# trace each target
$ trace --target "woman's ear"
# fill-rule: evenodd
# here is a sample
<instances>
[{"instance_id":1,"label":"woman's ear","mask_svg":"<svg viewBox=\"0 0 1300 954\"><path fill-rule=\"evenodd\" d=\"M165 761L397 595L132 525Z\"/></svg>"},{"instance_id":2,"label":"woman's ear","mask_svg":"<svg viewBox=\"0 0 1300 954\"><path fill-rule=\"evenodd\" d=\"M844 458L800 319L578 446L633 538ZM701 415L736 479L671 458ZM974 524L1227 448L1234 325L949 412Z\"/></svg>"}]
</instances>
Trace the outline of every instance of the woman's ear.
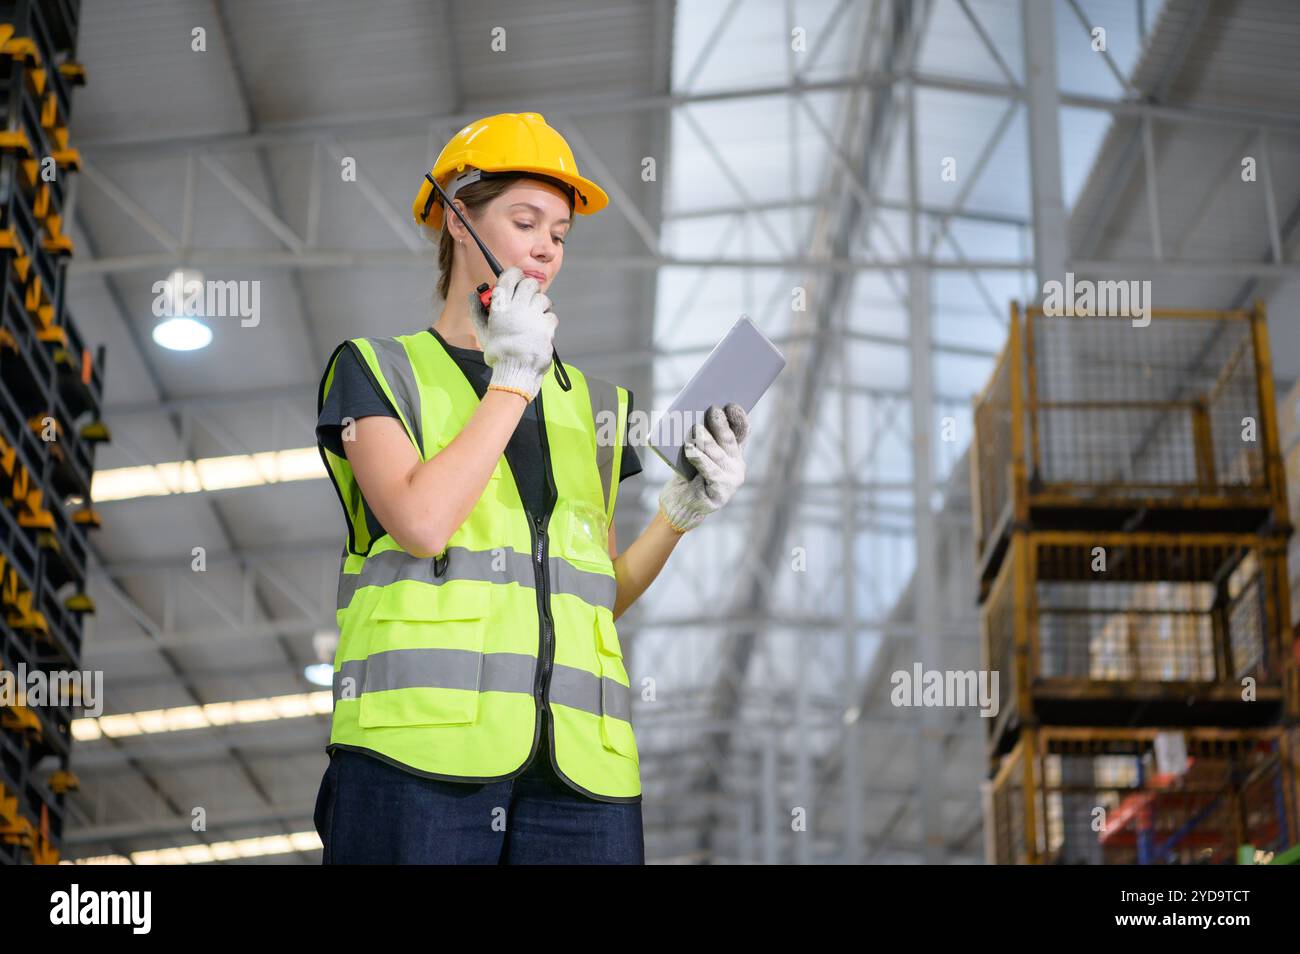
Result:
<instances>
[{"instance_id":1,"label":"woman's ear","mask_svg":"<svg viewBox=\"0 0 1300 954\"><path fill-rule=\"evenodd\" d=\"M463 235L463 227L455 213L448 208L444 210L444 223L445 227L455 241L459 242ZM464 211L464 205L458 205L457 207ZM456 204L458 201L453 199L451 203Z\"/></svg>"},{"instance_id":2,"label":"woman's ear","mask_svg":"<svg viewBox=\"0 0 1300 954\"><path fill-rule=\"evenodd\" d=\"M444 221L454 240L459 243L469 237L464 224L456 213L447 209L444 214ZM453 198L452 203L468 218L469 210L462 200Z\"/></svg>"}]
</instances>

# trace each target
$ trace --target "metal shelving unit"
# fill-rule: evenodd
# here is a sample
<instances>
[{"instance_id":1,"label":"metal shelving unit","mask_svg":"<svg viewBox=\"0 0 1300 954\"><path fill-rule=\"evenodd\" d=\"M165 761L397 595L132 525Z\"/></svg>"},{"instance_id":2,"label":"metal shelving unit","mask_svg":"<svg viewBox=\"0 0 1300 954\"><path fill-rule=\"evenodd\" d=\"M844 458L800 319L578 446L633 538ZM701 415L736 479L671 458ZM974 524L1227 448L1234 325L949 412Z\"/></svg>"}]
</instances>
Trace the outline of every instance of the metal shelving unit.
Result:
<instances>
[{"instance_id":1,"label":"metal shelving unit","mask_svg":"<svg viewBox=\"0 0 1300 954\"><path fill-rule=\"evenodd\" d=\"M67 141L72 88L84 82L84 70L73 58L80 5L76 0L0 1L0 97L6 122L0 134L0 603L0 664L20 691L16 703L0 707L0 863L57 863L64 825L64 797L78 783L70 767L73 700L61 699L59 705L30 703L17 673L42 673L48 678L80 671L84 616L95 609L87 591L88 531L101 523L90 495L96 445L110 437L101 415L104 350L89 351L66 305L66 263L74 248L64 229L68 176L80 167L80 157Z\"/></svg>"},{"instance_id":2,"label":"metal shelving unit","mask_svg":"<svg viewBox=\"0 0 1300 954\"><path fill-rule=\"evenodd\" d=\"M1158 749L1163 730L1155 728L1044 728L1025 731L990 783L986 799L988 855L993 863L1124 864L1207 864L1268 863L1297 844L1296 732L1278 727L1251 730L1191 729L1178 731L1182 741L1174 766L1164 764Z\"/></svg>"},{"instance_id":3,"label":"metal shelving unit","mask_svg":"<svg viewBox=\"0 0 1300 954\"><path fill-rule=\"evenodd\" d=\"M1098 863L1237 862L1237 843L1279 853L1298 841L1293 730L1300 708L1286 553L1291 524L1281 455L1264 306L1258 301L1250 311L1153 310L1146 325L1118 315L1065 317L1012 305L1009 338L985 390L974 400L975 442L971 459L975 548L983 624L983 666L999 673L1003 704L988 730L990 797L985 806L989 861ZM1192 757L1184 765L1156 773L1147 762L1159 733L1182 739ZM1268 783L1286 798L1261 801L1252 760L1267 756ZM1125 825L1088 830L1087 810L1108 807ZM1232 748L1231 773L1222 768L1207 739ZM1118 765L1126 772L1124 784L1106 782Z\"/></svg>"}]
</instances>

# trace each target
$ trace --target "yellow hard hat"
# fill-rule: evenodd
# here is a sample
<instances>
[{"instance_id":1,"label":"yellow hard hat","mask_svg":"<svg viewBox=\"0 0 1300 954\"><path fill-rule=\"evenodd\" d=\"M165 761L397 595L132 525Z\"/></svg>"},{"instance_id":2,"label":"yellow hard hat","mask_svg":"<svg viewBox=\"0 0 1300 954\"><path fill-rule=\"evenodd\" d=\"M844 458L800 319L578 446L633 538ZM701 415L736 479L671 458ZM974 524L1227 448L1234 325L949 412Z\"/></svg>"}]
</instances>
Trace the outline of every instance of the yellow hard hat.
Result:
<instances>
[{"instance_id":1,"label":"yellow hard hat","mask_svg":"<svg viewBox=\"0 0 1300 954\"><path fill-rule=\"evenodd\" d=\"M547 124L543 116L534 112L498 114L474 121L457 132L443 149L421 186L411 208L416 224L427 224L437 231L442 228L444 211L440 198L429 179L431 175L452 199L460 187L497 174L526 174L552 182L572 195L575 213L587 215L600 211L608 204L608 196L598 185L580 175L571 149L563 137Z\"/></svg>"}]
</instances>

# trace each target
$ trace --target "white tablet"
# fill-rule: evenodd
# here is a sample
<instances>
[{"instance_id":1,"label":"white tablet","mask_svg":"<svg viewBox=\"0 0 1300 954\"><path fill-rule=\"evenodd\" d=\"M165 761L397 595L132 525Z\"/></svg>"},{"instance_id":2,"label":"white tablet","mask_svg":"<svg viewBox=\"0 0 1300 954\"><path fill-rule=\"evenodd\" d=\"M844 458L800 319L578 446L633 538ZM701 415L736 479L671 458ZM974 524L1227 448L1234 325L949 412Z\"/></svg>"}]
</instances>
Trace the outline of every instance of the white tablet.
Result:
<instances>
[{"instance_id":1,"label":"white tablet","mask_svg":"<svg viewBox=\"0 0 1300 954\"><path fill-rule=\"evenodd\" d=\"M704 362L654 425L649 441L651 447L667 464L689 481L697 471L684 453L686 437L695 423L703 423L705 412L711 404L720 408L729 403L740 404L748 415L785 366L787 360L746 315L742 315L706 358Z\"/></svg>"}]
</instances>

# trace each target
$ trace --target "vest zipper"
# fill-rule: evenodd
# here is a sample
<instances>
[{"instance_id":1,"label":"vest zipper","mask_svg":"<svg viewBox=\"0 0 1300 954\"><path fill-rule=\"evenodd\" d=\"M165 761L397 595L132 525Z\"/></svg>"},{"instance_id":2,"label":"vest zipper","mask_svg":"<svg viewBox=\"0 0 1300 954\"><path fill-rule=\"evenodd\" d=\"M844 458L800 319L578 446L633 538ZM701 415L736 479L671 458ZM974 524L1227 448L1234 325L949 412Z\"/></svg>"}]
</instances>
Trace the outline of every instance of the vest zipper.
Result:
<instances>
[{"instance_id":1,"label":"vest zipper","mask_svg":"<svg viewBox=\"0 0 1300 954\"><path fill-rule=\"evenodd\" d=\"M536 398L538 428L549 497L545 504L545 513L541 516L533 515L533 522L536 532L536 566L538 585L541 632L541 665L539 669L539 701L544 709L549 703L549 680L554 658L554 625L549 606L549 561L546 535L551 514L555 506L557 494L552 474L547 437L544 422L541 392L539 388ZM558 776L558 767L554 764L553 743L547 745L547 756ZM554 739L555 727L552 717L550 725L551 738ZM538 723L540 729L540 711Z\"/></svg>"},{"instance_id":2,"label":"vest zipper","mask_svg":"<svg viewBox=\"0 0 1300 954\"><path fill-rule=\"evenodd\" d=\"M534 547L536 586L538 601L540 632L539 663L535 691L540 705L545 706L546 690L552 657L550 650L551 644L551 630L549 624L548 597L545 568L546 562L546 547L545 528L542 517L536 515L530 515L534 530Z\"/></svg>"}]
</instances>

